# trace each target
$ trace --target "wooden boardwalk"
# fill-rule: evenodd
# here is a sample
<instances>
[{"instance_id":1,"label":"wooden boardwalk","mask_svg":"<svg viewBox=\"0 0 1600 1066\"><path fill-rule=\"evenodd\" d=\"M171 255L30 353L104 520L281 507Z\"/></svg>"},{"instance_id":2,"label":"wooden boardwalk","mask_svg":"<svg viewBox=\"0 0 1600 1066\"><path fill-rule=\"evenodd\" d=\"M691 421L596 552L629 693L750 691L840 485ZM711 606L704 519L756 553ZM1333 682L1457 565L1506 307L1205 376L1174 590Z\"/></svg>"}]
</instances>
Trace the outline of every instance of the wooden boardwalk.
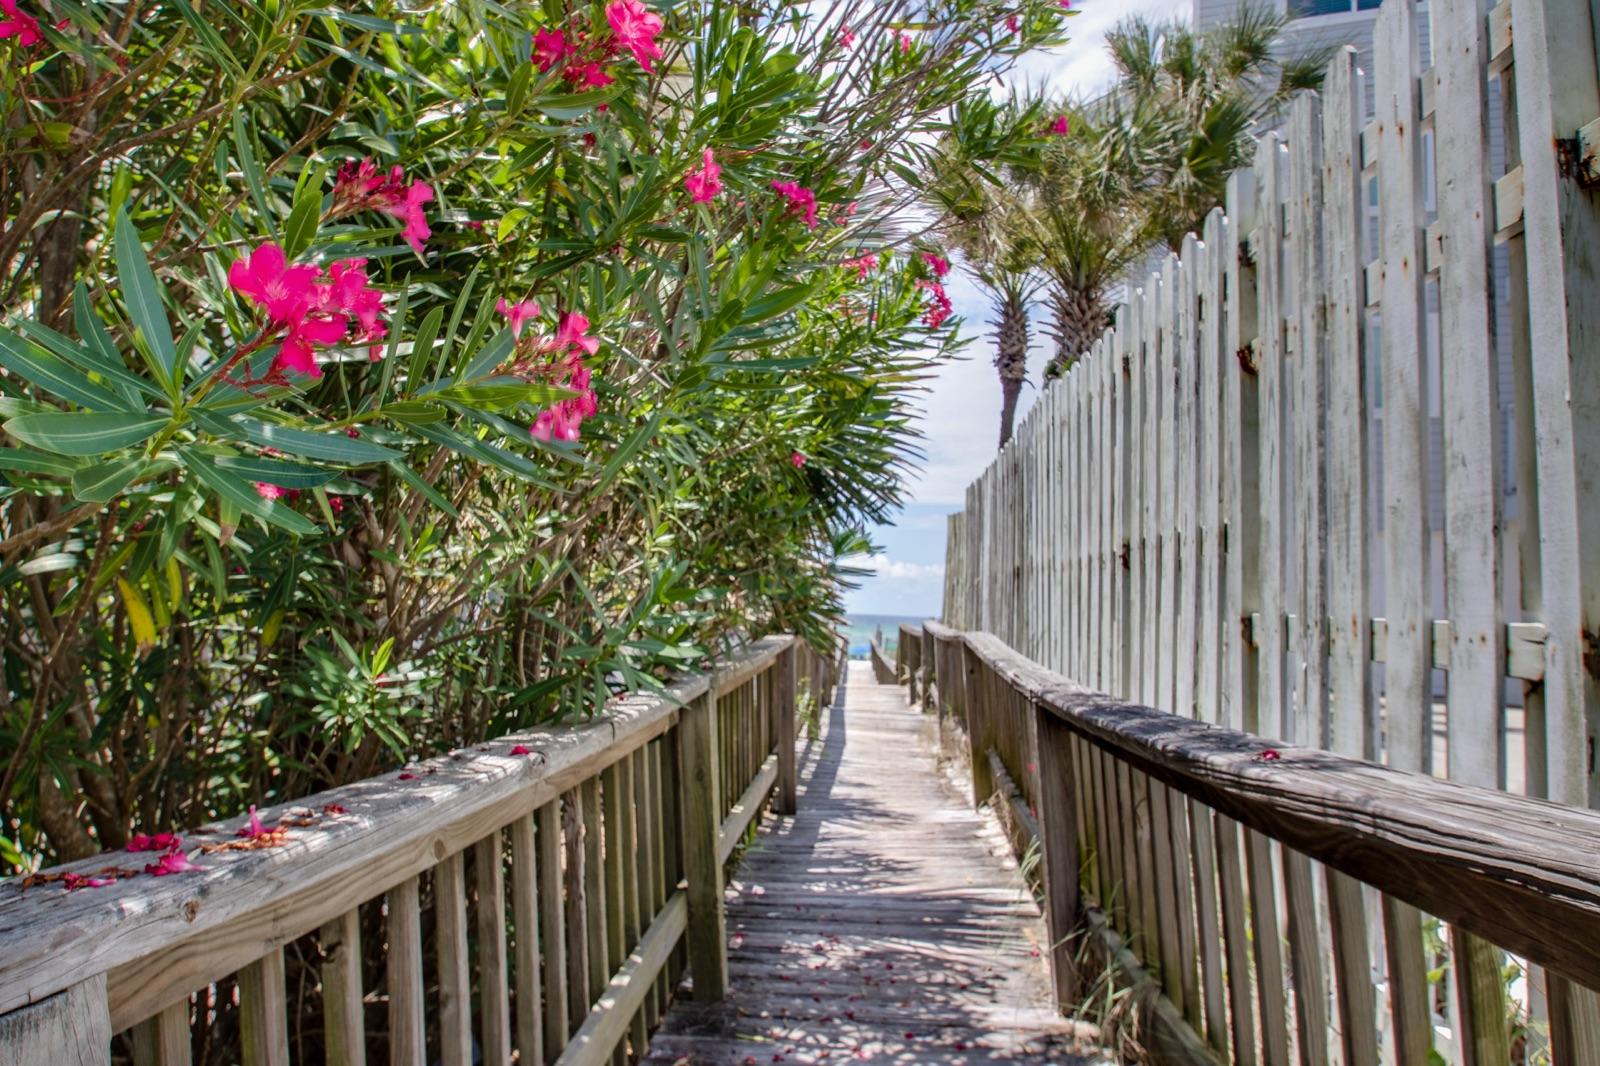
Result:
<instances>
[{"instance_id":1,"label":"wooden boardwalk","mask_svg":"<svg viewBox=\"0 0 1600 1066\"><path fill-rule=\"evenodd\" d=\"M691 1066L872 1062L897 1064L1094 1062L1093 1045L1075 1050L1074 1027L1050 1006L1042 920L995 825L943 778L934 761L930 722L905 703L904 689L876 684L866 663L852 662L844 687L845 699L828 710L823 737L803 748L798 816L767 820L728 890L731 990L725 1003L709 1009L680 996L651 1042L649 1064Z\"/></svg>"}]
</instances>

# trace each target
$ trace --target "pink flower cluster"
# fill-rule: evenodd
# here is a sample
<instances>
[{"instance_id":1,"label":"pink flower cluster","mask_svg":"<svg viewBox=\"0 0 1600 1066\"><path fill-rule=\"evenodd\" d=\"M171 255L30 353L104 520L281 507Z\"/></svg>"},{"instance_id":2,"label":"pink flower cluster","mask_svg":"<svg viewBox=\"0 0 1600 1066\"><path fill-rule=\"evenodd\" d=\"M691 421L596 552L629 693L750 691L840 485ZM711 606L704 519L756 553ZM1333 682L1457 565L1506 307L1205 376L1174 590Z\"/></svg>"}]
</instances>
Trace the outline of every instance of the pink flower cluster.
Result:
<instances>
[{"instance_id":1,"label":"pink flower cluster","mask_svg":"<svg viewBox=\"0 0 1600 1066\"><path fill-rule=\"evenodd\" d=\"M838 42L842 48L848 49L852 47L857 35L850 29L848 25L845 25L840 28L838 35Z\"/></svg>"},{"instance_id":2,"label":"pink flower cluster","mask_svg":"<svg viewBox=\"0 0 1600 1066\"><path fill-rule=\"evenodd\" d=\"M424 254L424 243L432 236L423 206L434 199L434 191L428 183L419 180L406 183L402 169L398 164L384 175L370 157L358 162L348 161L339 170L334 189L334 214L341 215L364 209L378 210L403 221L402 237L420 257Z\"/></svg>"},{"instance_id":3,"label":"pink flower cluster","mask_svg":"<svg viewBox=\"0 0 1600 1066\"><path fill-rule=\"evenodd\" d=\"M803 468L806 464L808 457L802 452L797 450L792 452L790 459L791 465L797 469Z\"/></svg>"},{"instance_id":4,"label":"pink flower cluster","mask_svg":"<svg viewBox=\"0 0 1600 1066\"><path fill-rule=\"evenodd\" d=\"M940 282L936 280L919 279L916 284L930 293L931 301L920 320L931 329L938 329L953 311L953 307Z\"/></svg>"},{"instance_id":5,"label":"pink flower cluster","mask_svg":"<svg viewBox=\"0 0 1600 1066\"><path fill-rule=\"evenodd\" d=\"M1062 114L1055 117L1047 128L1047 136L1062 136L1067 135L1070 131L1070 121L1068 115Z\"/></svg>"},{"instance_id":6,"label":"pink flower cluster","mask_svg":"<svg viewBox=\"0 0 1600 1066\"><path fill-rule=\"evenodd\" d=\"M948 274L950 267L948 259L935 253L923 252L920 256L933 273L936 279L941 279Z\"/></svg>"},{"instance_id":7,"label":"pink flower cluster","mask_svg":"<svg viewBox=\"0 0 1600 1066\"><path fill-rule=\"evenodd\" d=\"M866 253L856 258L846 260L840 265L845 268L852 268L857 271L858 279L863 280L867 277L870 271L877 269L879 262L878 256L874 253Z\"/></svg>"},{"instance_id":8,"label":"pink flower cluster","mask_svg":"<svg viewBox=\"0 0 1600 1066\"><path fill-rule=\"evenodd\" d=\"M597 413L597 402L590 371L582 362L584 355L595 355L601 340L589 334L590 322L581 312L569 312L560 316L554 337L521 339L525 322L541 313L538 304L530 300L513 304L502 298L496 309L509 320L518 342L517 356L500 372L528 380L543 380L578 394L557 402L539 413L529 431L532 438L547 442L554 440L573 442L580 440L581 422Z\"/></svg>"},{"instance_id":9,"label":"pink flower cluster","mask_svg":"<svg viewBox=\"0 0 1600 1066\"><path fill-rule=\"evenodd\" d=\"M773 180L770 185L786 203L788 215L802 217L808 229L815 230L817 223L817 205L814 191L795 182L784 182Z\"/></svg>"},{"instance_id":10,"label":"pink flower cluster","mask_svg":"<svg viewBox=\"0 0 1600 1066\"><path fill-rule=\"evenodd\" d=\"M230 288L265 310L269 319L262 338L282 341L269 378L274 383L282 383L285 369L314 378L321 375L315 360L316 349L348 342L370 345L369 354L374 361L380 357L379 341L387 334L387 326L379 319L383 309L381 292L371 286L365 271L365 259L340 260L331 264L326 274L313 264L289 264L281 246L271 242L254 249L247 258L233 262L228 274Z\"/></svg>"},{"instance_id":11,"label":"pink flower cluster","mask_svg":"<svg viewBox=\"0 0 1600 1066\"><path fill-rule=\"evenodd\" d=\"M44 40L38 19L32 15L21 10L16 0L0 0L0 12L6 17L0 20L0 40L16 36L18 44L24 47L32 47Z\"/></svg>"},{"instance_id":12,"label":"pink flower cluster","mask_svg":"<svg viewBox=\"0 0 1600 1066\"><path fill-rule=\"evenodd\" d=\"M712 149L706 148L703 153L701 170L690 169L683 182L693 203L710 202L722 189L721 176L721 167L715 161Z\"/></svg>"},{"instance_id":13,"label":"pink flower cluster","mask_svg":"<svg viewBox=\"0 0 1600 1066\"><path fill-rule=\"evenodd\" d=\"M604 67L624 50L629 51L646 72L652 72L652 61L662 58L663 53L656 41L664 26L662 18L640 0L613 0L605 9L609 33L591 39L585 31L542 28L534 33L531 59L543 74L561 65L563 79L582 89L605 87L616 80Z\"/></svg>"}]
</instances>

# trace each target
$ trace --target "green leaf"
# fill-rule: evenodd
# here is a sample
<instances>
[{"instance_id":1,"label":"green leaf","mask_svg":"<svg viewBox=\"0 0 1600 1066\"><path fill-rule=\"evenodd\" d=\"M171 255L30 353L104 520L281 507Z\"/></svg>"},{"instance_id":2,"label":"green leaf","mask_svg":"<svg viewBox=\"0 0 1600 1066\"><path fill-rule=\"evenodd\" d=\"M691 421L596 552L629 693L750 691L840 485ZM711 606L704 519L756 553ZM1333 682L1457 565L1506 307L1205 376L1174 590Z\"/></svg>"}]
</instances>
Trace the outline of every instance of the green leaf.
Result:
<instances>
[{"instance_id":1,"label":"green leaf","mask_svg":"<svg viewBox=\"0 0 1600 1066\"><path fill-rule=\"evenodd\" d=\"M123 399L92 380L74 366L8 332L0 331L0 365L16 374L29 383L67 401L92 410L105 411L125 411L130 408Z\"/></svg>"},{"instance_id":2,"label":"green leaf","mask_svg":"<svg viewBox=\"0 0 1600 1066\"><path fill-rule=\"evenodd\" d=\"M190 449L184 449L181 454L184 465L223 500L245 513L251 514L292 533L303 535L317 533L318 527L303 516L281 503L263 498L252 483L218 467L210 459Z\"/></svg>"},{"instance_id":3,"label":"green leaf","mask_svg":"<svg viewBox=\"0 0 1600 1066\"><path fill-rule=\"evenodd\" d=\"M447 412L439 406L419 401L403 401L384 406L379 413L392 420L408 425L425 425L440 421L447 417Z\"/></svg>"},{"instance_id":4,"label":"green leaf","mask_svg":"<svg viewBox=\"0 0 1600 1066\"><path fill-rule=\"evenodd\" d=\"M131 413L48 413L18 416L3 424L6 432L24 442L57 454L84 456L105 454L146 441L171 420L166 417Z\"/></svg>"},{"instance_id":5,"label":"green leaf","mask_svg":"<svg viewBox=\"0 0 1600 1066\"><path fill-rule=\"evenodd\" d=\"M322 208L321 180L319 176L303 182L296 192L290 214L284 226L284 245L286 257L292 261L298 258L314 241L319 227Z\"/></svg>"},{"instance_id":6,"label":"green leaf","mask_svg":"<svg viewBox=\"0 0 1600 1066\"><path fill-rule=\"evenodd\" d=\"M338 476L338 472L318 467L265 457L246 456L242 457L219 457L215 463L218 467L253 482L264 482L285 488L308 489L325 484Z\"/></svg>"},{"instance_id":7,"label":"green leaf","mask_svg":"<svg viewBox=\"0 0 1600 1066\"><path fill-rule=\"evenodd\" d=\"M45 474L70 478L80 467L79 463L53 455L38 452L24 448L0 448L0 470L7 470L16 472Z\"/></svg>"},{"instance_id":8,"label":"green leaf","mask_svg":"<svg viewBox=\"0 0 1600 1066\"><path fill-rule=\"evenodd\" d=\"M72 476L72 490L75 497L86 502L103 503L113 499L148 470L154 464L140 455L119 460L96 464L77 470Z\"/></svg>"},{"instance_id":9,"label":"green leaf","mask_svg":"<svg viewBox=\"0 0 1600 1066\"><path fill-rule=\"evenodd\" d=\"M248 439L259 445L274 447L284 452L309 458L355 465L400 459L404 455L399 451L339 433L320 433L246 419L237 419L236 423Z\"/></svg>"},{"instance_id":10,"label":"green leaf","mask_svg":"<svg viewBox=\"0 0 1600 1066\"><path fill-rule=\"evenodd\" d=\"M572 391L544 383L534 383L508 378L492 378L471 384L449 386L429 394L430 399L459 403L465 406L492 411L500 411L524 405L544 406L575 395Z\"/></svg>"},{"instance_id":11,"label":"green leaf","mask_svg":"<svg viewBox=\"0 0 1600 1066\"><path fill-rule=\"evenodd\" d=\"M256 158L253 145L245 123L245 111L235 110L233 118L234 140L239 156L239 164L259 216L263 218L272 218L272 213L268 208L265 191L264 177Z\"/></svg>"},{"instance_id":12,"label":"green leaf","mask_svg":"<svg viewBox=\"0 0 1600 1066\"><path fill-rule=\"evenodd\" d=\"M162 290L150 267L137 231L124 210L117 214L115 225L115 254L124 298L132 324L169 379L175 381L177 374L177 351L162 299Z\"/></svg>"},{"instance_id":13,"label":"green leaf","mask_svg":"<svg viewBox=\"0 0 1600 1066\"><path fill-rule=\"evenodd\" d=\"M619 86L614 88L599 89L581 93L538 97L532 102L535 108L551 118L560 119L575 119L592 110L600 104L612 100L620 90Z\"/></svg>"}]
</instances>

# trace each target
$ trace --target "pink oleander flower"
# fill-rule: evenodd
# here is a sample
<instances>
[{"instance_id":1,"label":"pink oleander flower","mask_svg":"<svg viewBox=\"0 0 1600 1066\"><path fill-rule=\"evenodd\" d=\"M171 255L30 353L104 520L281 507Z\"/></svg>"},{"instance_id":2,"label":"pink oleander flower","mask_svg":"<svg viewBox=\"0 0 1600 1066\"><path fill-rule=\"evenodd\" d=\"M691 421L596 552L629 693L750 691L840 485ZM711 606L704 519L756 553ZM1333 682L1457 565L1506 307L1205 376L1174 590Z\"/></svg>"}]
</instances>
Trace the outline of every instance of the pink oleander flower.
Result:
<instances>
[{"instance_id":1,"label":"pink oleander flower","mask_svg":"<svg viewBox=\"0 0 1600 1066\"><path fill-rule=\"evenodd\" d=\"M1067 115L1063 114L1057 116L1051 123L1048 128L1048 135L1055 136L1062 136L1070 133L1070 121Z\"/></svg>"},{"instance_id":2,"label":"pink oleander flower","mask_svg":"<svg viewBox=\"0 0 1600 1066\"><path fill-rule=\"evenodd\" d=\"M16 36L18 44L24 47L32 47L44 40L38 19L21 10L16 0L0 0L0 10L6 17L0 20L0 40Z\"/></svg>"},{"instance_id":3,"label":"pink oleander flower","mask_svg":"<svg viewBox=\"0 0 1600 1066\"><path fill-rule=\"evenodd\" d=\"M807 461L807 455L797 450L791 453L790 462L797 469L804 467Z\"/></svg>"},{"instance_id":4,"label":"pink oleander flower","mask_svg":"<svg viewBox=\"0 0 1600 1066\"><path fill-rule=\"evenodd\" d=\"M434 193L430 185L421 181L415 181L409 186L404 202L380 209L404 221L402 237L420 257L424 255L424 244L432 235L422 206L434 199Z\"/></svg>"},{"instance_id":5,"label":"pink oleander flower","mask_svg":"<svg viewBox=\"0 0 1600 1066\"><path fill-rule=\"evenodd\" d=\"M586 335L591 323L581 312L568 312L561 316L553 342L554 351L561 352L569 347L579 349L591 355L597 353L600 343L599 338Z\"/></svg>"},{"instance_id":6,"label":"pink oleander flower","mask_svg":"<svg viewBox=\"0 0 1600 1066\"><path fill-rule=\"evenodd\" d=\"M277 501L286 495L284 488L273 484L262 482L255 482L254 486L258 494L264 499L270 501Z\"/></svg>"},{"instance_id":7,"label":"pink oleander flower","mask_svg":"<svg viewBox=\"0 0 1600 1066\"><path fill-rule=\"evenodd\" d=\"M606 6L606 17L618 45L629 50L646 72L652 71L651 61L661 58L663 54L655 40L663 28L663 20L640 0L614 0Z\"/></svg>"},{"instance_id":8,"label":"pink oleander flower","mask_svg":"<svg viewBox=\"0 0 1600 1066\"><path fill-rule=\"evenodd\" d=\"M900 52L904 54L909 52L912 46L912 36L908 31L902 30L896 30Z\"/></svg>"},{"instance_id":9,"label":"pink oleander flower","mask_svg":"<svg viewBox=\"0 0 1600 1066\"><path fill-rule=\"evenodd\" d=\"M841 47L848 49L852 47L857 35L851 31L848 25L842 26L838 34L838 41Z\"/></svg>"},{"instance_id":10,"label":"pink oleander flower","mask_svg":"<svg viewBox=\"0 0 1600 1066\"><path fill-rule=\"evenodd\" d=\"M102 878L84 875L72 872L68 872L62 876L62 881L67 891L72 891L82 888L94 888L108 886L115 883L116 878Z\"/></svg>"},{"instance_id":11,"label":"pink oleander flower","mask_svg":"<svg viewBox=\"0 0 1600 1066\"><path fill-rule=\"evenodd\" d=\"M129 852L162 851L180 848L182 844L181 838L177 834L167 833L160 833L152 835L139 833L130 838L125 850Z\"/></svg>"},{"instance_id":12,"label":"pink oleander flower","mask_svg":"<svg viewBox=\"0 0 1600 1066\"><path fill-rule=\"evenodd\" d=\"M266 243L229 267L229 287L266 311L269 319L264 335L280 334L281 344L273 366L274 376L287 369L312 378L321 375L315 359L316 349L345 343L353 319L356 328L349 339L352 343L369 345L369 358L378 359L380 350L376 342L385 336L388 328L380 319L383 309L381 292L370 285L363 259L340 260L332 263L326 276L316 267L308 264L289 265L280 246Z\"/></svg>"},{"instance_id":13,"label":"pink oleander flower","mask_svg":"<svg viewBox=\"0 0 1600 1066\"><path fill-rule=\"evenodd\" d=\"M613 83L616 79L604 70L599 62L592 61L586 63L569 66L563 77L580 88L599 88Z\"/></svg>"},{"instance_id":14,"label":"pink oleander flower","mask_svg":"<svg viewBox=\"0 0 1600 1066\"><path fill-rule=\"evenodd\" d=\"M929 291L932 301L922 317L922 322L931 329L938 329L954 310L942 286L938 281L919 279L916 285Z\"/></svg>"},{"instance_id":15,"label":"pink oleander flower","mask_svg":"<svg viewBox=\"0 0 1600 1066\"><path fill-rule=\"evenodd\" d=\"M533 300L525 300L512 304L502 297L497 302L496 311L508 319L514 337L520 338L525 323L541 313L541 306Z\"/></svg>"},{"instance_id":16,"label":"pink oleander flower","mask_svg":"<svg viewBox=\"0 0 1600 1066\"><path fill-rule=\"evenodd\" d=\"M508 754L514 756L526 756L535 754L534 750L522 744L517 744L510 750Z\"/></svg>"},{"instance_id":17,"label":"pink oleander flower","mask_svg":"<svg viewBox=\"0 0 1600 1066\"><path fill-rule=\"evenodd\" d=\"M775 180L770 185L786 202L788 214L802 217L808 229L815 230L817 223L817 206L814 192L810 189L793 182L782 182Z\"/></svg>"},{"instance_id":18,"label":"pink oleander flower","mask_svg":"<svg viewBox=\"0 0 1600 1066\"><path fill-rule=\"evenodd\" d=\"M574 360L566 364L568 376L564 386L577 392L576 396L558 402L540 413L529 431L531 437L548 443L552 440L575 442L580 439L580 428L583 421L597 413L597 401L589 371Z\"/></svg>"},{"instance_id":19,"label":"pink oleander flower","mask_svg":"<svg viewBox=\"0 0 1600 1066\"><path fill-rule=\"evenodd\" d=\"M706 148L703 153L701 170L689 170L684 180L684 185L694 203L710 202L723 188L720 179L721 167L715 162L712 149Z\"/></svg>"},{"instance_id":20,"label":"pink oleander flower","mask_svg":"<svg viewBox=\"0 0 1600 1066\"><path fill-rule=\"evenodd\" d=\"M1021 26L1020 16L1013 14L1006 19L1006 25L1011 33L1016 34L1020 32Z\"/></svg>"},{"instance_id":21,"label":"pink oleander flower","mask_svg":"<svg viewBox=\"0 0 1600 1066\"><path fill-rule=\"evenodd\" d=\"M273 831L266 829L254 805L250 805L248 810L249 816L248 824L236 831L236 836L243 838L255 839L268 835Z\"/></svg>"},{"instance_id":22,"label":"pink oleander flower","mask_svg":"<svg viewBox=\"0 0 1600 1066\"><path fill-rule=\"evenodd\" d=\"M933 273L937 279L941 279L948 274L950 267L949 261L945 257L929 252L922 252L921 257Z\"/></svg>"},{"instance_id":23,"label":"pink oleander flower","mask_svg":"<svg viewBox=\"0 0 1600 1066\"><path fill-rule=\"evenodd\" d=\"M395 165L387 175L380 174L369 157L358 163L348 160L341 168L337 176L333 194L335 214L344 214L363 209L379 210L403 221L402 236L419 256L424 254L423 244L431 235L423 206L434 199L434 191L428 183L419 180L406 184L402 167Z\"/></svg>"},{"instance_id":24,"label":"pink oleander flower","mask_svg":"<svg viewBox=\"0 0 1600 1066\"><path fill-rule=\"evenodd\" d=\"M182 850L174 849L163 855L159 861L145 866L143 871L147 874L158 877L196 871L201 868L192 863Z\"/></svg>"},{"instance_id":25,"label":"pink oleander flower","mask_svg":"<svg viewBox=\"0 0 1600 1066\"><path fill-rule=\"evenodd\" d=\"M875 253L866 253L856 258L846 260L840 265L845 268L852 268L857 270L858 278L863 280L867 277L869 272L877 268L879 260Z\"/></svg>"},{"instance_id":26,"label":"pink oleander flower","mask_svg":"<svg viewBox=\"0 0 1600 1066\"><path fill-rule=\"evenodd\" d=\"M315 266L306 264L288 265L282 248L273 242L254 249L246 259L236 261L230 265L228 276L230 288L263 308L274 323L289 324L302 316L315 299L314 289L319 272Z\"/></svg>"},{"instance_id":27,"label":"pink oleander flower","mask_svg":"<svg viewBox=\"0 0 1600 1066\"><path fill-rule=\"evenodd\" d=\"M1069 10L1071 7L1071 0L1058 0L1058 7L1064 10Z\"/></svg>"},{"instance_id":28,"label":"pink oleander flower","mask_svg":"<svg viewBox=\"0 0 1600 1066\"><path fill-rule=\"evenodd\" d=\"M562 30L540 29L533 35L531 60L542 73L546 73L566 58L577 53L577 49Z\"/></svg>"}]
</instances>

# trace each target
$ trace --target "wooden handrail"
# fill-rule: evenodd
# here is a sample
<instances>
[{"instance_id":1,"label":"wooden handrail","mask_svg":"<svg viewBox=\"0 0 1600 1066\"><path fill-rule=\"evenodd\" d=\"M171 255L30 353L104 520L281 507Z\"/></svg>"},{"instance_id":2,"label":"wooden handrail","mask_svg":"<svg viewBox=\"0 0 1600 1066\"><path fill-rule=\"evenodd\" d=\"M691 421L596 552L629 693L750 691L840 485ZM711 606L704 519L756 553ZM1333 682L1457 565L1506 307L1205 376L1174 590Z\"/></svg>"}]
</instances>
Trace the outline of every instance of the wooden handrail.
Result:
<instances>
[{"instance_id":1,"label":"wooden handrail","mask_svg":"<svg viewBox=\"0 0 1600 1066\"><path fill-rule=\"evenodd\" d=\"M1600 987L1600 813L1400 770L1273 741L1128 703L1087 689L1032 662L989 634L960 632L928 622L936 640L959 641L1021 695L1112 756L1238 822L1381 891L1468 930L1585 986Z\"/></svg>"},{"instance_id":2,"label":"wooden handrail","mask_svg":"<svg viewBox=\"0 0 1600 1066\"><path fill-rule=\"evenodd\" d=\"M661 693L621 696L587 722L522 731L416 765L259 812L266 826L288 818L287 838L273 847L207 852L194 861L202 869L176 876L130 878L109 886L69 891L54 883L22 888L22 879L0 880L0 1036L8 1013L101 982L102 1021L112 1033L167 1014L195 990L234 974L278 973L282 945L348 917L365 902L409 886L413 901L417 876L432 869L459 883L462 852L472 848L481 879L500 874L498 840L510 828L516 853L532 861L533 814L539 811L540 863L548 863L561 844L554 801L578 787L591 790L599 773L626 799L658 789L651 811L678 809L664 789L674 781L683 792L685 824L660 836L640 818L641 843L659 860L675 840L690 883L687 912L680 891L644 901L648 935L634 946L608 945L627 964L592 1011L622 1010L621 1021L592 1014L573 1039L603 1052L578 1054L572 1061L602 1061L645 1001L638 984L656 985L667 950L687 931L691 952L725 954L725 944L699 944L691 921L696 907L721 906L721 867L735 842L774 792L793 809L795 760L779 754L794 747L794 680L803 668L818 686L835 678L837 666L785 634L757 641L714 662L711 673L677 679ZM631 783L648 745L694 714L710 723L696 729L724 749L679 743L680 766ZM186 850L236 841L241 820L232 819L183 834ZM113 854L59 868L87 874L110 865L138 867L151 856ZM716 742L716 713L751 722L751 733ZM607 855L630 877L650 889L636 857ZM588 988L567 989L575 1004L592 1002ZM703 806L712 821L702 829L696 812ZM617 845L631 841L631 816ZM461 921L455 902L446 917ZM696 875L718 882L698 887Z\"/></svg>"}]
</instances>

